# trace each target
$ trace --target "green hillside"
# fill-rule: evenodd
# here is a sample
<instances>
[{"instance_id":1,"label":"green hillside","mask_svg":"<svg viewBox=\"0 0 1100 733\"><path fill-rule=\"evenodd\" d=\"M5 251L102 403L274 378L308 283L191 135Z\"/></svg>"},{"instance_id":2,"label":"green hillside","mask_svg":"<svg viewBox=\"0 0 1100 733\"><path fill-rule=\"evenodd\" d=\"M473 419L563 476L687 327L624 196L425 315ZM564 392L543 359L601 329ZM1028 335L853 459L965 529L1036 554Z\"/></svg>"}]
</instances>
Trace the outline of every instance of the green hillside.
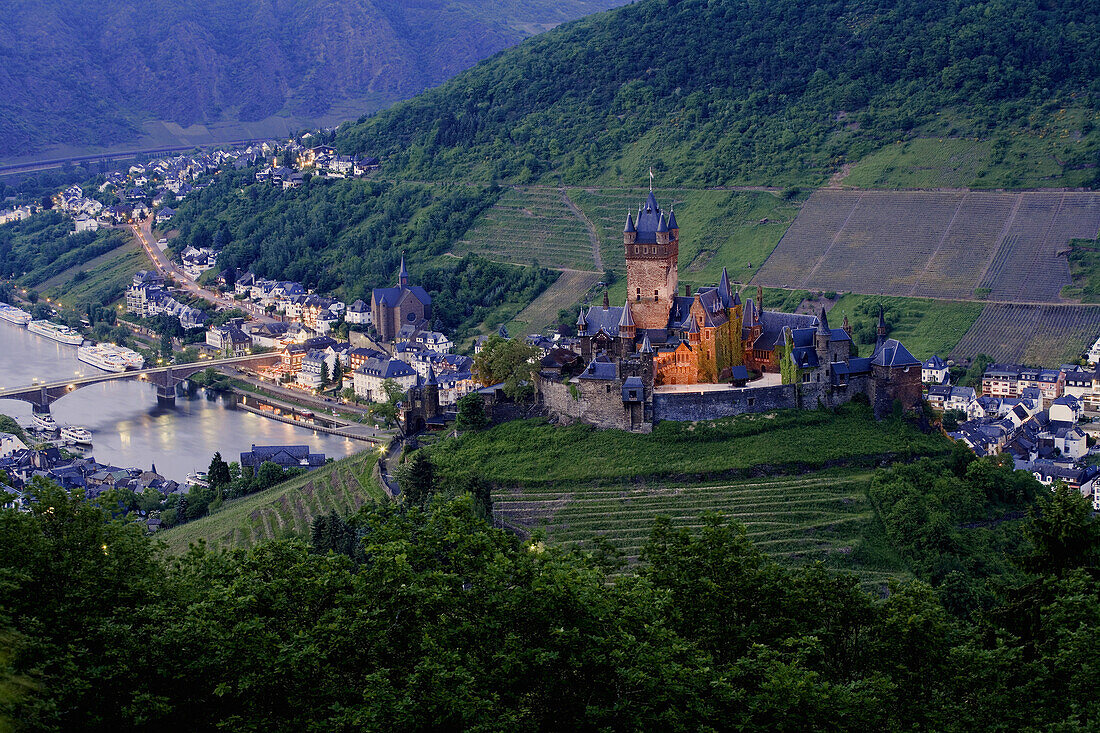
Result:
<instances>
[{"instance_id":1,"label":"green hillside","mask_svg":"<svg viewBox=\"0 0 1100 733\"><path fill-rule=\"evenodd\" d=\"M566 183L638 184L652 167L660 183L697 185L821 183L843 166L898 140L933 136L992 142L987 155L995 161L1010 161L1011 172L990 177L1020 185L1061 185L1095 179L1100 132L1096 127L1100 88L1100 40L1095 7L1088 3L1046 4L1005 0L961 0L951 3L836 0L648 0L569 24L504 52L417 98L341 131L342 149L384 154L390 167L421 178L494 177L525 182L560 173ZM893 176L861 174L861 179L888 186Z\"/></svg>"},{"instance_id":2,"label":"green hillside","mask_svg":"<svg viewBox=\"0 0 1100 733\"><path fill-rule=\"evenodd\" d=\"M365 503L385 500L385 495L370 475L378 457L376 452L368 451L335 462L261 492L225 503L222 508L215 513L164 531L157 536L166 541L170 551L181 554L192 544L205 541L208 546L249 547L263 540L308 535L313 518L334 511L343 516L353 514Z\"/></svg>"}]
</instances>

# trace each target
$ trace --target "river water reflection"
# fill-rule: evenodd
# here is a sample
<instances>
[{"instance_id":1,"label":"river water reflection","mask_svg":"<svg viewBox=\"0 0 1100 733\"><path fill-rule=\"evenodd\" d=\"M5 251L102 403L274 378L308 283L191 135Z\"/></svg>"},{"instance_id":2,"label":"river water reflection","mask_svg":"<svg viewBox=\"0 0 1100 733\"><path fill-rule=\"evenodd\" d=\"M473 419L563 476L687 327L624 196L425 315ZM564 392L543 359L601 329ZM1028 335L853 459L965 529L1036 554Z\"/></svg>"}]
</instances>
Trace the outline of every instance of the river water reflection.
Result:
<instances>
[{"instance_id":1,"label":"river water reflection","mask_svg":"<svg viewBox=\"0 0 1100 733\"><path fill-rule=\"evenodd\" d=\"M162 475L182 482L191 471L206 469L214 452L219 450L227 461L238 460L240 452L249 450L251 445L304 444L331 457L340 458L367 448L365 443L304 429L232 408L231 400L207 397L201 389L188 396L179 395L173 408L158 405L154 385L123 379L82 388L52 404L51 411L58 424L79 424L92 430L93 449L89 452L100 462L123 467L155 467ZM0 388L28 385L35 379L47 382L102 372L77 360L76 347L60 344L0 320ZM0 412L15 418L23 425L30 424L31 404L14 400L0 400Z\"/></svg>"}]
</instances>

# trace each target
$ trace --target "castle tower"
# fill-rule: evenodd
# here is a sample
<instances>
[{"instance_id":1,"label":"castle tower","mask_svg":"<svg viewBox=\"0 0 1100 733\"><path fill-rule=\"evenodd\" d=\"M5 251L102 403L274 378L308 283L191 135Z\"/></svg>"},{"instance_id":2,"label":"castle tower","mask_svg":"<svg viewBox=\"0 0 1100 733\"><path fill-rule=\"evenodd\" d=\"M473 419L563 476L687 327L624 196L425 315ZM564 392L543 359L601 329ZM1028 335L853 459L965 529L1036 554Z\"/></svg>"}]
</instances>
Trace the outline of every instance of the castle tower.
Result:
<instances>
[{"instance_id":1,"label":"castle tower","mask_svg":"<svg viewBox=\"0 0 1100 733\"><path fill-rule=\"evenodd\" d=\"M619 336L623 343L621 347L623 356L633 351L633 344L636 333L635 321L632 317L631 310L631 306L628 298L624 306L621 317L618 324Z\"/></svg>"},{"instance_id":2,"label":"castle tower","mask_svg":"<svg viewBox=\"0 0 1100 733\"><path fill-rule=\"evenodd\" d=\"M438 389L438 384L433 367L430 364L426 382L424 386L423 398L424 402L424 415L425 419L429 419L437 418L440 414L440 407Z\"/></svg>"},{"instance_id":3,"label":"castle tower","mask_svg":"<svg viewBox=\"0 0 1100 733\"><path fill-rule=\"evenodd\" d=\"M828 324L826 310L822 306L818 321L818 325L814 335L815 350L818 355L819 362L828 364L828 357L829 344L831 340L831 333Z\"/></svg>"},{"instance_id":4,"label":"castle tower","mask_svg":"<svg viewBox=\"0 0 1100 733\"><path fill-rule=\"evenodd\" d=\"M679 230L673 214L667 218L658 205L654 194L650 192L644 204L639 209L636 222L629 214L624 232L624 244L627 267L628 297L637 327L643 329L663 329L667 327L669 314L678 285L677 262L678 258Z\"/></svg>"}]
</instances>

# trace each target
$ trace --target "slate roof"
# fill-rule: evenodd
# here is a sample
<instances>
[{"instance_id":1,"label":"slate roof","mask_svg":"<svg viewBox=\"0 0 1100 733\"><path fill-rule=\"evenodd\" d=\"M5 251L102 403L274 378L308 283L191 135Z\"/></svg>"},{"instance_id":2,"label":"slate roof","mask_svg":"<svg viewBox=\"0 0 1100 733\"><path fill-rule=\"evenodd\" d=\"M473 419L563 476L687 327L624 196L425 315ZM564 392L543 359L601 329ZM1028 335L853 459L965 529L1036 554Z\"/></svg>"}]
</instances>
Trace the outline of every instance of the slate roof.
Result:
<instances>
[{"instance_id":1,"label":"slate roof","mask_svg":"<svg viewBox=\"0 0 1100 733\"><path fill-rule=\"evenodd\" d=\"M356 371L366 375L379 377L383 379L391 379L416 375L418 374L411 366L398 359L382 359L371 357Z\"/></svg>"},{"instance_id":2,"label":"slate roof","mask_svg":"<svg viewBox=\"0 0 1100 733\"><path fill-rule=\"evenodd\" d=\"M638 210L636 225L636 241L643 244L656 243L656 235L658 231L667 231L668 227L663 214L652 191L650 191L646 200Z\"/></svg>"},{"instance_id":3,"label":"slate roof","mask_svg":"<svg viewBox=\"0 0 1100 733\"><path fill-rule=\"evenodd\" d=\"M411 292L422 304L426 306L431 304L431 297L422 286L412 285L414 286L397 286L386 288L377 288L373 289L373 297L379 302L389 307L395 307L400 301L405 291Z\"/></svg>"},{"instance_id":4,"label":"slate roof","mask_svg":"<svg viewBox=\"0 0 1100 733\"><path fill-rule=\"evenodd\" d=\"M615 380L617 377L617 368L615 364L610 362L592 360L584 371L578 377L582 379L607 380Z\"/></svg>"},{"instance_id":5,"label":"slate roof","mask_svg":"<svg viewBox=\"0 0 1100 733\"><path fill-rule=\"evenodd\" d=\"M272 462L284 467L299 466L317 467L325 463L325 454L311 453L308 445L285 446L258 446L253 443L251 451L240 453L240 466L257 468L264 462Z\"/></svg>"},{"instance_id":6,"label":"slate roof","mask_svg":"<svg viewBox=\"0 0 1100 733\"><path fill-rule=\"evenodd\" d=\"M585 317L587 322L588 334L594 336L601 330L610 336L615 337L619 336L619 323L622 317L622 307L610 306L606 308L602 306L593 306L588 311Z\"/></svg>"},{"instance_id":7,"label":"slate roof","mask_svg":"<svg viewBox=\"0 0 1100 733\"><path fill-rule=\"evenodd\" d=\"M946 362L937 355L934 355L923 363L922 368L933 370L941 370L947 367Z\"/></svg>"},{"instance_id":8,"label":"slate roof","mask_svg":"<svg viewBox=\"0 0 1100 733\"><path fill-rule=\"evenodd\" d=\"M873 365L896 368L922 365L898 340L890 338L880 343L872 357Z\"/></svg>"}]
</instances>

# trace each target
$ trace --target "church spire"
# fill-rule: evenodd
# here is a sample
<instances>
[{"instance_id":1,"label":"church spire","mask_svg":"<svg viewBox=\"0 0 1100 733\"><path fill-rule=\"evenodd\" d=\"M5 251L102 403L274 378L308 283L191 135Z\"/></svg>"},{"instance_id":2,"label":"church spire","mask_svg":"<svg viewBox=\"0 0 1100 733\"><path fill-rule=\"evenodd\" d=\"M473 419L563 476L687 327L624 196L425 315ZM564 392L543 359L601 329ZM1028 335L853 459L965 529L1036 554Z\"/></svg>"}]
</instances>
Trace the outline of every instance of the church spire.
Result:
<instances>
[{"instance_id":1,"label":"church spire","mask_svg":"<svg viewBox=\"0 0 1100 733\"><path fill-rule=\"evenodd\" d=\"M406 287L408 286L409 276L405 261L404 255L402 253L399 276L399 286Z\"/></svg>"}]
</instances>

